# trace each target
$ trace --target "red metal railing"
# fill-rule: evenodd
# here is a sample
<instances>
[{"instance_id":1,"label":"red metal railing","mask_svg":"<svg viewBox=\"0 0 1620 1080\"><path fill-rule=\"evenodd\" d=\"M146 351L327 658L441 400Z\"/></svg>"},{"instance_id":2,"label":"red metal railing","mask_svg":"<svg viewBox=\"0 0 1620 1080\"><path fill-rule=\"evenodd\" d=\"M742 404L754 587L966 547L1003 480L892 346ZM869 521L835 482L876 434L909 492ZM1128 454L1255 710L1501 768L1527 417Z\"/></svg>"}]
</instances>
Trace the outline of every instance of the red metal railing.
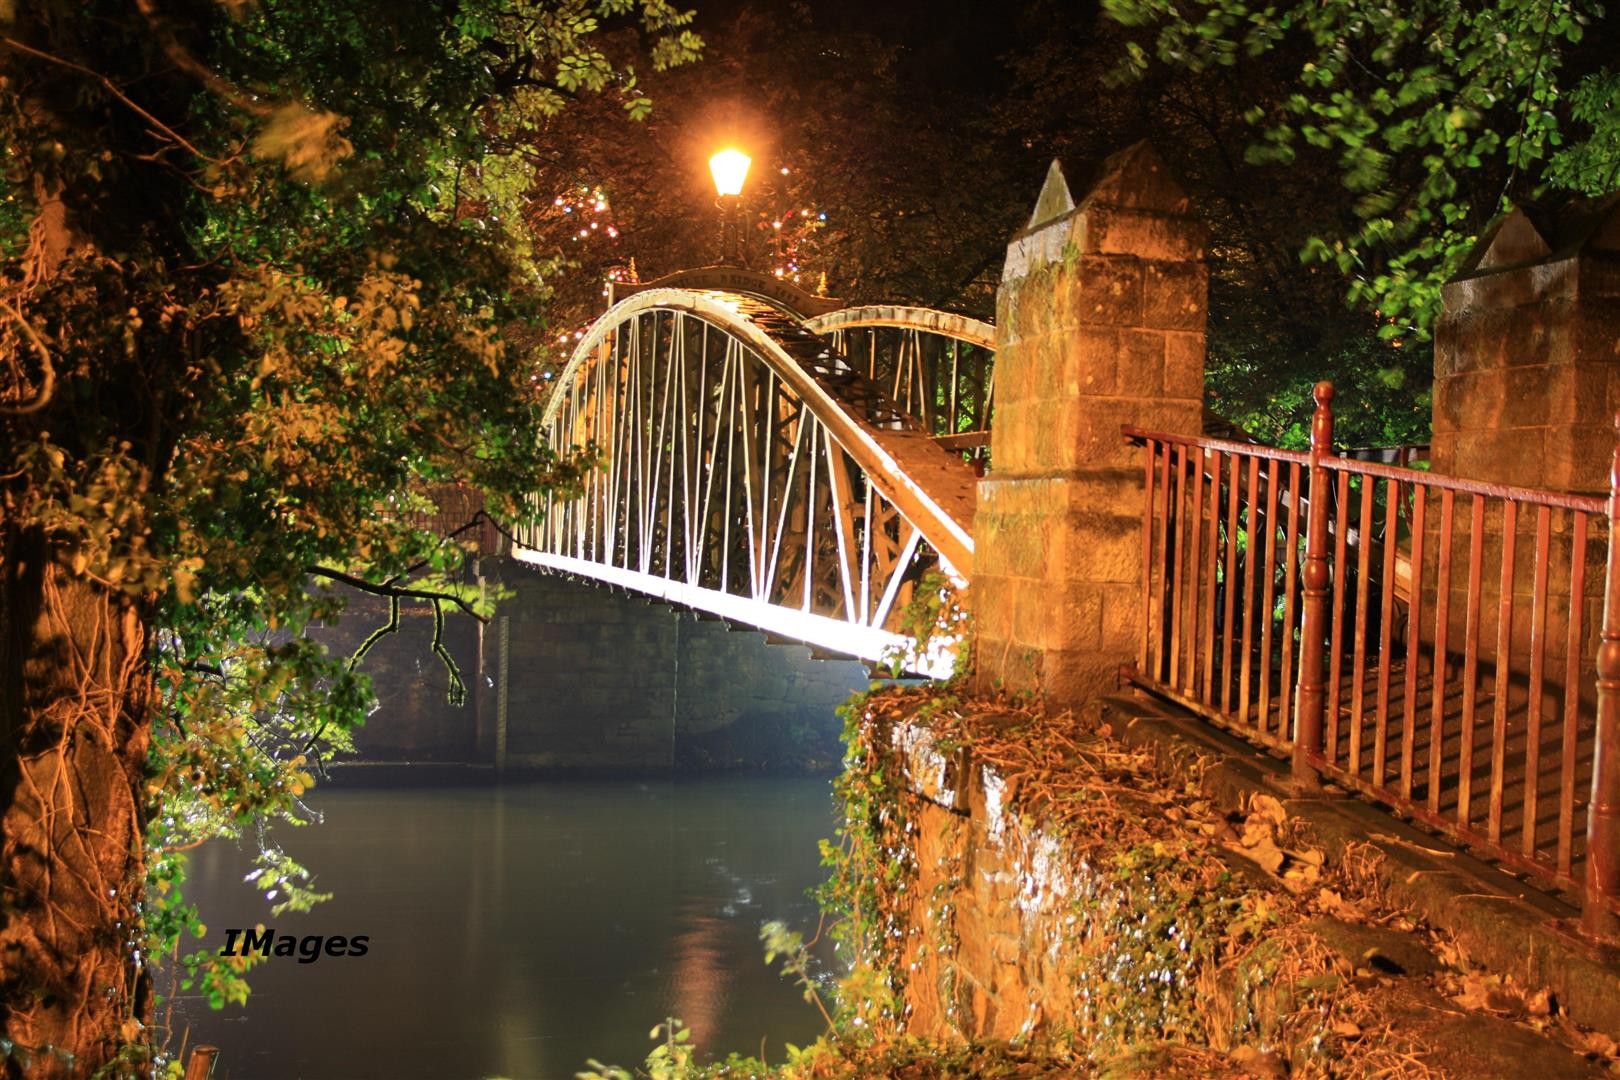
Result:
<instances>
[{"instance_id":1,"label":"red metal railing","mask_svg":"<svg viewBox=\"0 0 1620 1080\"><path fill-rule=\"evenodd\" d=\"M1612 937L1620 907L1620 745L1620 580L1611 533L1620 515L1620 456L1609 500L1473 482L1332 453L1332 385L1319 385L1310 453L1125 428L1125 436L1145 446L1142 569L1142 635L1133 680L1290 759L1294 786L1310 792L1325 778L1398 809L1517 870L1584 894L1587 930Z\"/></svg>"}]
</instances>

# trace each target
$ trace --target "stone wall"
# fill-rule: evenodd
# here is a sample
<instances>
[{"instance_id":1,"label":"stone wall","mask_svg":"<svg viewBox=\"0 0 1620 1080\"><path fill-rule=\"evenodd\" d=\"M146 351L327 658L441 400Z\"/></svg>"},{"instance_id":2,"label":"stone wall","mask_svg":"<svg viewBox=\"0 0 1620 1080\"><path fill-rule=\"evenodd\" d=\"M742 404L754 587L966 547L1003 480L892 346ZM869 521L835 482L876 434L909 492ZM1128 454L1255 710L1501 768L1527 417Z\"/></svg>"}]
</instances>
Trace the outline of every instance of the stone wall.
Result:
<instances>
[{"instance_id":1,"label":"stone wall","mask_svg":"<svg viewBox=\"0 0 1620 1080\"><path fill-rule=\"evenodd\" d=\"M1135 656L1140 632L1141 453L1121 438L1121 424L1194 435L1201 431L1207 290L1204 231L1190 213L1188 200L1151 148L1142 143L1109 159L1088 195L1076 205L1059 164L1054 162L1028 228L1013 237L998 294L994 473L978 485L973 601L982 690L1038 691L1049 705L1075 707L1114 687L1119 666Z\"/></svg>"},{"instance_id":2,"label":"stone wall","mask_svg":"<svg viewBox=\"0 0 1620 1080\"><path fill-rule=\"evenodd\" d=\"M444 666L431 650L433 619L429 604L402 604L399 632L382 637L365 657L360 670L371 677L379 708L353 735L360 759L374 761L467 762L486 759L493 748L487 702L473 693L479 683L481 634L477 621L458 614L445 617L444 644L456 663L469 692L464 706L449 704L450 678ZM369 634L389 621L388 602L380 597L350 591L345 615L334 624L312 628L309 635L337 656L351 655Z\"/></svg>"},{"instance_id":3,"label":"stone wall","mask_svg":"<svg viewBox=\"0 0 1620 1080\"><path fill-rule=\"evenodd\" d=\"M1066 1050L1075 1076L1311 1075L1370 1076L1420 1064L1437 1077L1596 1076L1563 1046L1459 999L1457 987L1488 972L1529 999L1542 987L1578 1022L1611 1032L1620 1009L1613 964L1549 923L1545 898L1485 864L1433 847L1429 837L1391 819L1369 834L1367 811L1347 801L1277 798L1281 767L1247 752L1230 753L1201 723L1124 696L1105 702L1106 729L1088 733L1034 709L951 699L943 709L936 689L868 697L861 723L845 878L872 885L854 894L861 958L887 970L896 1008L889 1016L902 1033L954 1047L966 1043ZM1227 1056L1176 1061L1169 1048Z\"/></svg>"},{"instance_id":4,"label":"stone wall","mask_svg":"<svg viewBox=\"0 0 1620 1080\"><path fill-rule=\"evenodd\" d=\"M355 735L362 761L486 761L509 769L566 772L725 768L834 769L841 755L836 708L871 681L864 663L841 659L818 659L801 643L770 644L764 634L604 587L539 573L511 560L484 560L484 570L515 591L484 629L460 614L447 616L445 640L473 694L461 708L447 704L448 676L430 649L432 618L426 605L403 607L401 631L380 641L363 663L379 695L379 709ZM357 595L341 623L314 633L332 649L349 652L387 617L386 603Z\"/></svg>"},{"instance_id":5,"label":"stone wall","mask_svg":"<svg viewBox=\"0 0 1620 1080\"><path fill-rule=\"evenodd\" d=\"M839 759L837 707L870 682L865 666L855 661L814 659L806 646L797 643L772 645L758 632L671 609L667 605L507 564L504 578L519 594L506 605L509 664L505 692L506 764L509 768L565 769L769 767L797 762L832 769Z\"/></svg>"}]
</instances>

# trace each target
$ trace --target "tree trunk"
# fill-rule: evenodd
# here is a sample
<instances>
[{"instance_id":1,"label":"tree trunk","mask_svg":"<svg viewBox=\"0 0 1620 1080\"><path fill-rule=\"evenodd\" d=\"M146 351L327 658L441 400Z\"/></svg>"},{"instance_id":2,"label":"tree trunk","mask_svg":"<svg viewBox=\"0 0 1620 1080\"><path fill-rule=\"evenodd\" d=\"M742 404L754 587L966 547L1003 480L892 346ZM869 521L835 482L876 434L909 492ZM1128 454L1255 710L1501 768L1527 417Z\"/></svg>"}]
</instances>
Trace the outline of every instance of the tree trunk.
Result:
<instances>
[{"instance_id":1,"label":"tree trunk","mask_svg":"<svg viewBox=\"0 0 1620 1080\"><path fill-rule=\"evenodd\" d=\"M143 837L145 818L142 785L153 686L147 656L149 617L139 600L72 573L42 531L0 521L0 1036L14 1044L9 1059L0 1041L0 1075L7 1077L90 1077L139 1034L149 1006L146 977L136 959L144 874Z\"/></svg>"}]
</instances>

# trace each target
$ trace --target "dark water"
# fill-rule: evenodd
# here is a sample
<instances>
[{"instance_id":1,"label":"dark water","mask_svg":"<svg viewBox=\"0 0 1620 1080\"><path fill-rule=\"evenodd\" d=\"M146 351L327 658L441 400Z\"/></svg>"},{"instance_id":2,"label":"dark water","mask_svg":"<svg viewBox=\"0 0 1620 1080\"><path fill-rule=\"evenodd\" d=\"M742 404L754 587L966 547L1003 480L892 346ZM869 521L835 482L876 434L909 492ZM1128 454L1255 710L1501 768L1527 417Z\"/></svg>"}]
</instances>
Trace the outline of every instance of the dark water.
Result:
<instances>
[{"instance_id":1,"label":"dark water","mask_svg":"<svg viewBox=\"0 0 1620 1080\"><path fill-rule=\"evenodd\" d=\"M816 842L833 830L830 785L826 780L726 777L674 781L525 784L500 787L327 791L315 801L326 823L279 833L285 849L318 873L317 887L337 895L311 912L271 919L262 897L241 882L249 857L231 844L209 845L194 855L187 897L200 904L212 948L223 944L225 928L266 923L280 933L370 935L364 957L323 957L310 965L273 957L249 973L253 991L248 1007L212 1012L192 997L179 1006L192 1025L191 1040L221 1046L219 1077L237 1080L356 1078L569 1078L590 1058L637 1066L649 1048L648 1031L667 1014L682 1017L708 1051L758 1053L764 1039L772 1061L783 1060L783 1042L805 1043L820 1030L819 1018L789 982L765 966L757 932L762 921L780 919L811 936L818 914L805 892L821 878Z\"/></svg>"}]
</instances>

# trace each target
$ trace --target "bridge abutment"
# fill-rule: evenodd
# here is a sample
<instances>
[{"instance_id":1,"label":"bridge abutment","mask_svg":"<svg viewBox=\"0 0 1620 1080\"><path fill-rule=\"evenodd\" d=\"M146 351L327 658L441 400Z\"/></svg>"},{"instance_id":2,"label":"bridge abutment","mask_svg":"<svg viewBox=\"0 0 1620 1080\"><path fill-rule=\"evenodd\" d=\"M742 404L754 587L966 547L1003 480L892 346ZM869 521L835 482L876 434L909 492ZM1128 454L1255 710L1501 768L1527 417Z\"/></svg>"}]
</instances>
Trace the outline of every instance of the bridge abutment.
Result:
<instances>
[{"instance_id":1,"label":"bridge abutment","mask_svg":"<svg viewBox=\"0 0 1620 1080\"><path fill-rule=\"evenodd\" d=\"M1050 707L1079 706L1114 688L1120 666L1134 657L1143 632L1141 590L1141 455L1119 435L1122 423L1191 436L1201 433L1207 303L1206 235L1183 192L1153 149L1143 142L1108 159L1095 186L1076 204L1059 163L1053 163L1029 226L1011 241L998 297L995 425L992 436L993 474L979 483L975 524L973 602L981 689L1038 693Z\"/></svg>"},{"instance_id":2,"label":"bridge abutment","mask_svg":"<svg viewBox=\"0 0 1620 1080\"><path fill-rule=\"evenodd\" d=\"M486 574L514 592L483 630L465 614L446 614L444 642L469 690L464 705L448 703L448 673L430 649L433 618L427 605L403 604L400 631L382 638L361 664L379 694L379 710L353 734L360 762L475 764L510 772L571 775L718 770L832 771L841 757L837 708L871 682L866 664L855 660L817 657L797 642L773 642L766 634L615 589L537 571L511 559L489 557L479 563ZM357 593L339 623L313 632L335 655L350 653L374 628L387 622L387 604Z\"/></svg>"}]
</instances>

